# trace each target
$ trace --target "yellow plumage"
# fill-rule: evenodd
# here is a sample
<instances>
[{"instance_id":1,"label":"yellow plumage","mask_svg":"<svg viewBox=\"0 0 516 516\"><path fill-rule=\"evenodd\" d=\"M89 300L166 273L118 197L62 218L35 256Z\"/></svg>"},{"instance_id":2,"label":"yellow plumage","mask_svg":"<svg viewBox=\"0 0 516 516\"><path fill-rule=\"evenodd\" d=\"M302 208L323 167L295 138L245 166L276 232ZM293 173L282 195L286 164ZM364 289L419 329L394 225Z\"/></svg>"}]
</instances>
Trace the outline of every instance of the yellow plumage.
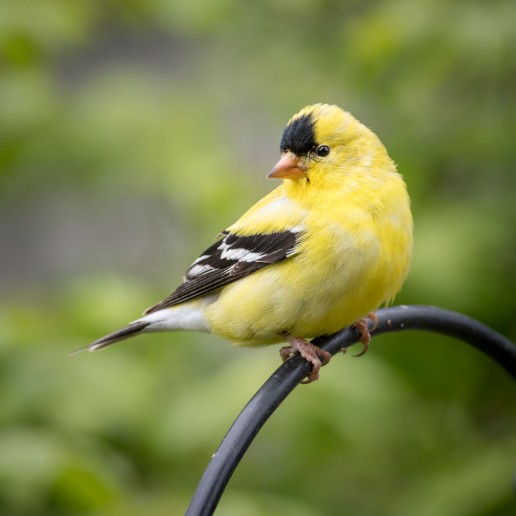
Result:
<instances>
[{"instance_id":1,"label":"yellow plumage","mask_svg":"<svg viewBox=\"0 0 516 516\"><path fill-rule=\"evenodd\" d=\"M285 339L277 334L284 330L295 336L310 337L332 333L355 322L394 298L407 275L412 253L412 220L409 199L404 182L379 139L351 115L334 106L316 105L306 107L293 118L312 112L317 121L314 126L316 141L330 145L331 151L326 160L313 160L308 164L307 181L284 179L282 184L255 205L228 229L237 234L269 233L302 225L307 228L295 255L284 262L263 269L224 287L218 299L205 310L212 331L239 344L248 345L277 342Z\"/></svg>"},{"instance_id":2,"label":"yellow plumage","mask_svg":"<svg viewBox=\"0 0 516 516\"><path fill-rule=\"evenodd\" d=\"M407 275L412 253L412 219L409 199L404 182L377 136L348 113L335 106L317 104L304 108L289 121L281 139L282 157L269 176L283 179L281 184L257 203L223 233L223 239L206 250L190 267L183 282L168 298L147 310L146 315L118 331L100 339L89 346L92 351L141 332L165 331L186 329L213 332L239 345L259 345L289 340L294 348L315 365L310 380L316 379L321 363L314 348L301 339L332 333L354 323L394 298Z\"/></svg>"}]
</instances>

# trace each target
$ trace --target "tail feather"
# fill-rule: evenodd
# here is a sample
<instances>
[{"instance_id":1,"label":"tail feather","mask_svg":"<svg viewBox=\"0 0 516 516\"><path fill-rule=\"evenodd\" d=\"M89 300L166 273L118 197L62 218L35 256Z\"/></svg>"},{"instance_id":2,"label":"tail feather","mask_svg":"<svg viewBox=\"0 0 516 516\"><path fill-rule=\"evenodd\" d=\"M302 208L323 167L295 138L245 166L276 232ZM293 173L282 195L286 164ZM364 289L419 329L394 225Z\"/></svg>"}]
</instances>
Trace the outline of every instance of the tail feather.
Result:
<instances>
[{"instance_id":1,"label":"tail feather","mask_svg":"<svg viewBox=\"0 0 516 516\"><path fill-rule=\"evenodd\" d=\"M137 320L123 328L98 339L89 345L71 353L73 354L71 355L87 350L91 352L96 351L117 342L133 336L141 332L151 324L151 321Z\"/></svg>"},{"instance_id":2,"label":"tail feather","mask_svg":"<svg viewBox=\"0 0 516 516\"><path fill-rule=\"evenodd\" d=\"M126 326L119 330L100 338L89 345L72 353L72 355L86 350L91 351L96 351L114 343L131 337L142 332L154 332L184 330L209 331L208 325L204 317L204 302L200 303L189 303L175 307L161 310L154 312L132 322Z\"/></svg>"}]
</instances>

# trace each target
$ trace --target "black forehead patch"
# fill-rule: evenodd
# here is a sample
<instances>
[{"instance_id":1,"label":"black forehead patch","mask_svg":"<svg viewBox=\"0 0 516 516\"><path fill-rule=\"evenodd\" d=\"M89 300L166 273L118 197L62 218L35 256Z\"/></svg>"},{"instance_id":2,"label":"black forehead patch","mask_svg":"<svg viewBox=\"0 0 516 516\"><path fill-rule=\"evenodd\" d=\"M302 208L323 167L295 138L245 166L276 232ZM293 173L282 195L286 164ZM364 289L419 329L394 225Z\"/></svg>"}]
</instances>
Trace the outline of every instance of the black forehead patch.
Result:
<instances>
[{"instance_id":1,"label":"black forehead patch","mask_svg":"<svg viewBox=\"0 0 516 516\"><path fill-rule=\"evenodd\" d=\"M306 114L292 120L285 129L282 135L280 146L281 152L290 151L299 156L305 156L317 146L314 130L314 122L310 114Z\"/></svg>"}]
</instances>

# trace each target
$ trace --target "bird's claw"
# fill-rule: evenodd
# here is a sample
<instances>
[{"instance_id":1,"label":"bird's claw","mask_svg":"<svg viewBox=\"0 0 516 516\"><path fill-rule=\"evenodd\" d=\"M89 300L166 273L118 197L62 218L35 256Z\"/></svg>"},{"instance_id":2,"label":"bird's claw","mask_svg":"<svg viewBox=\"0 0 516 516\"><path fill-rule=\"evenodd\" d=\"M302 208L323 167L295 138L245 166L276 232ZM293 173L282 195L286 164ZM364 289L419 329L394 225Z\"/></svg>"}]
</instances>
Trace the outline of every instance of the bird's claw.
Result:
<instances>
[{"instance_id":1,"label":"bird's claw","mask_svg":"<svg viewBox=\"0 0 516 516\"><path fill-rule=\"evenodd\" d=\"M280 348L280 355L283 361L285 361L297 352L306 360L312 364L312 369L305 380L302 381L303 384L310 383L319 379L319 369L330 361L331 357L330 353L309 342L304 339L289 336L288 339L290 345Z\"/></svg>"},{"instance_id":2,"label":"bird's claw","mask_svg":"<svg viewBox=\"0 0 516 516\"><path fill-rule=\"evenodd\" d=\"M370 331L374 331L378 326L379 320L376 314L370 311L366 317L373 321L373 325L371 330L369 330L369 326L365 318L358 321L352 326L360 332L359 340L363 345L363 349L358 353L352 356L359 357L365 354L368 350L371 339L371 335Z\"/></svg>"}]
</instances>

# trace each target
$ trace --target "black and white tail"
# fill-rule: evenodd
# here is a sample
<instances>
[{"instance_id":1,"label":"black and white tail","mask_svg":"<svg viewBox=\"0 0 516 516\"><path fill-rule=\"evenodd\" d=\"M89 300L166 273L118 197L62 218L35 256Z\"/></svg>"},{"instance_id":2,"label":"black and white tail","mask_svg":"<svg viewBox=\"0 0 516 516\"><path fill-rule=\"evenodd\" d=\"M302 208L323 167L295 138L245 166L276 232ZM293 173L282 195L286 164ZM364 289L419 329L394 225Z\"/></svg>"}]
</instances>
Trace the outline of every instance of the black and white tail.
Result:
<instances>
[{"instance_id":1,"label":"black and white tail","mask_svg":"<svg viewBox=\"0 0 516 516\"><path fill-rule=\"evenodd\" d=\"M121 329L100 338L89 345L74 352L72 354L87 350L93 352L115 343L137 335L141 333L184 330L209 331L204 315L203 309L206 303L199 301L195 301L172 307L156 311L130 323Z\"/></svg>"}]
</instances>

